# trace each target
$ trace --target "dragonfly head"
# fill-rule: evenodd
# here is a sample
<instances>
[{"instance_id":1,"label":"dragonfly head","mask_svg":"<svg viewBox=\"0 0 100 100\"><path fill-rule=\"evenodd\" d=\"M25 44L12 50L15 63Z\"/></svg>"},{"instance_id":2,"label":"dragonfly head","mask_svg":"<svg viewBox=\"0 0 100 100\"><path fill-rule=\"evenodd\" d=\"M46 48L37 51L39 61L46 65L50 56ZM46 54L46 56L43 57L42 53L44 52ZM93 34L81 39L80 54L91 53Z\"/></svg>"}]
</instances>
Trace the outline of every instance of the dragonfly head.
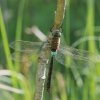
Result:
<instances>
[{"instance_id":1,"label":"dragonfly head","mask_svg":"<svg viewBox=\"0 0 100 100\"><path fill-rule=\"evenodd\" d=\"M55 37L60 37L61 36L61 32L58 30L56 30L52 32L52 36Z\"/></svg>"}]
</instances>

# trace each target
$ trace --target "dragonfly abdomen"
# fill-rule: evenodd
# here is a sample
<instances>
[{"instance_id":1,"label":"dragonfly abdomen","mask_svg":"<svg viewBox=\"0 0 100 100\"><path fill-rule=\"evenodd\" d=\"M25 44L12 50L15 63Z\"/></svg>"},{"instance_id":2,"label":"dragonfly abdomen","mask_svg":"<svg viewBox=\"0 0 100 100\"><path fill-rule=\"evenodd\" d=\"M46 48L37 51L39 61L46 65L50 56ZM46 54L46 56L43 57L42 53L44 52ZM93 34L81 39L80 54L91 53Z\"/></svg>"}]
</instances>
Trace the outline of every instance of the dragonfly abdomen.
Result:
<instances>
[{"instance_id":1,"label":"dragonfly abdomen","mask_svg":"<svg viewBox=\"0 0 100 100\"><path fill-rule=\"evenodd\" d=\"M53 63L54 57L53 55L51 58L49 69L48 75L47 86L47 92L50 92L51 83L51 79L53 67Z\"/></svg>"}]
</instances>

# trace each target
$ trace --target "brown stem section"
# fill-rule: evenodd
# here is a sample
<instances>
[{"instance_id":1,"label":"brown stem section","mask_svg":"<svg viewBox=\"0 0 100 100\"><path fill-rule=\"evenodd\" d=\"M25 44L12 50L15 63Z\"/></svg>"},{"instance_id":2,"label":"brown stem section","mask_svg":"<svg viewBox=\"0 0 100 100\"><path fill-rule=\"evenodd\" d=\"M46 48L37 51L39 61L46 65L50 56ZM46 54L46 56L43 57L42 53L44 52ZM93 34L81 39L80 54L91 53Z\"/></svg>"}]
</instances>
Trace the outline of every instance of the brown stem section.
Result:
<instances>
[{"instance_id":1,"label":"brown stem section","mask_svg":"<svg viewBox=\"0 0 100 100\"><path fill-rule=\"evenodd\" d=\"M63 22L65 10L66 4L66 0L58 0L57 9L55 16L54 24L51 30L52 31L56 30L60 30L61 27Z\"/></svg>"}]
</instances>

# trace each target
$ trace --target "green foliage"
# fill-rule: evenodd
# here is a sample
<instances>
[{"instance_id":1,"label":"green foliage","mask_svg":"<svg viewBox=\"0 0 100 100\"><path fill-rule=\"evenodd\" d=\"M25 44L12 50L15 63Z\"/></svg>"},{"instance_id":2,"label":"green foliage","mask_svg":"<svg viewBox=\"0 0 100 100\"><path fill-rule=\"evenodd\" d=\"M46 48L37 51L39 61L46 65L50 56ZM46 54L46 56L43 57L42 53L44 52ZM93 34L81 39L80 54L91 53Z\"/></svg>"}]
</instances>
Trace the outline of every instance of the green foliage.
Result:
<instances>
[{"instance_id":1,"label":"green foliage","mask_svg":"<svg viewBox=\"0 0 100 100\"><path fill-rule=\"evenodd\" d=\"M25 34L27 33L26 29L28 28L32 28L32 26L36 26L47 36L50 29L53 25L54 17L54 12L56 9L57 1L51 0L1 0L0 3L1 8L0 9L0 32L1 30L0 37L0 70L1 68L0 75L0 88L2 84L8 86L9 86L15 89L23 90L24 94L19 93L19 94L14 91L11 91L3 88L2 90L0 89L0 99L5 100L9 99L10 100L33 100L35 88L35 83L36 69L37 63L36 59L38 56L37 54L33 59L33 64L30 63L31 67L27 67L29 66L27 64L15 62L13 63L9 57L10 54L13 50L9 48L9 43L13 41L21 39L21 40L34 41L38 42L39 41L38 37L34 36L34 34ZM99 53L100 48L99 45L100 40L98 39L100 36L100 29L98 28L100 23L100 5L99 7L100 1L96 0L68 0L67 2L65 18L63 24L62 29L63 27L63 40L61 40L61 43L79 48L80 49L88 50L92 52ZM64 66L55 61L53 74L51 91L50 93L46 93L45 89L44 91L43 100L56 100L54 99L63 100L99 100L100 96L100 89L99 91L100 85L100 63L96 63L96 67L95 68L90 70L88 69L81 69L67 68ZM11 71L10 75L6 73L2 74L4 68L9 69L6 71ZM90 36L95 37L91 39L90 40ZM45 86L43 87L46 87L46 83Z\"/></svg>"}]
</instances>

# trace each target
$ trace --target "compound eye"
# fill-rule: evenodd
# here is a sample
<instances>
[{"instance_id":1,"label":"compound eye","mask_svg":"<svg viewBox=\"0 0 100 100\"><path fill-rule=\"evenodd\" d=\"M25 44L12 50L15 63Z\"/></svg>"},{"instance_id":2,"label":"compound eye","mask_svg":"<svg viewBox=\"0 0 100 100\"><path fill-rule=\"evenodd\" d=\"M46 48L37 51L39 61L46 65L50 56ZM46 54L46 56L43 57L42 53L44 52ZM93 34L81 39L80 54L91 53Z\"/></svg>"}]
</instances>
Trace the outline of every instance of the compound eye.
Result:
<instances>
[{"instance_id":1,"label":"compound eye","mask_svg":"<svg viewBox=\"0 0 100 100\"><path fill-rule=\"evenodd\" d=\"M61 32L59 32L58 37L60 37L61 36Z\"/></svg>"}]
</instances>

